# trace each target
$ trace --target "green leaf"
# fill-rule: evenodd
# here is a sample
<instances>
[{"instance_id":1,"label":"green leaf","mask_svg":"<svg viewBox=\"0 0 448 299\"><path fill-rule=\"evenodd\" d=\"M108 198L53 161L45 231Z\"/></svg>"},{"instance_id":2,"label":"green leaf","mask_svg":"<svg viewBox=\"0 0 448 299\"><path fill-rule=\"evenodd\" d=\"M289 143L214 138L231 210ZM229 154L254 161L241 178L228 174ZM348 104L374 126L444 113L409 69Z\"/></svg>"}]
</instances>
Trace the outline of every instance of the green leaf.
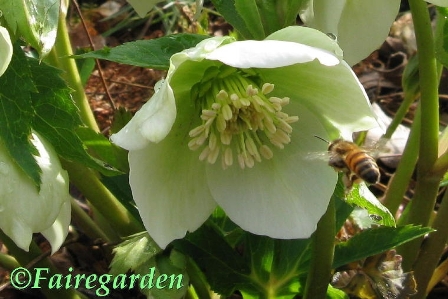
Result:
<instances>
[{"instance_id":1,"label":"green leaf","mask_svg":"<svg viewBox=\"0 0 448 299\"><path fill-rule=\"evenodd\" d=\"M246 241L245 243L247 248L245 255L250 262L251 268L251 278L253 281L251 285L244 284L238 289L244 293L257 295L259 297L268 297L273 294L275 298L292 298L300 292L301 286L298 279L300 275L304 275L310 269L308 268L310 255L309 249L310 239L279 240L263 236L259 236L247 233Z\"/></svg>"},{"instance_id":2,"label":"green leaf","mask_svg":"<svg viewBox=\"0 0 448 299\"><path fill-rule=\"evenodd\" d=\"M75 132L83 124L78 114L78 109L72 99L70 93L71 92L66 83L59 75L61 71L44 63L39 63L38 59L28 58L28 62L30 66L37 92L32 95L32 108L34 108L34 116L32 124L33 129L41 134L52 144L59 155L68 160L82 163L89 167L110 175L119 173L115 169L106 163L98 160L88 154L84 145Z\"/></svg>"},{"instance_id":3,"label":"green leaf","mask_svg":"<svg viewBox=\"0 0 448 299\"><path fill-rule=\"evenodd\" d=\"M260 40L272 33L287 26L294 25L300 8L302 4L305 0L285 0L281 1L271 0L264 1L254 0L211 0L217 11L246 39L256 39Z\"/></svg>"},{"instance_id":4,"label":"green leaf","mask_svg":"<svg viewBox=\"0 0 448 299\"><path fill-rule=\"evenodd\" d=\"M369 256L375 255L400 245L418 237L425 235L433 230L429 228L419 226L407 225L408 226L396 227L382 227L367 229L349 239L348 241L340 243L335 246L335 252L333 264L333 268L337 268L343 265L363 259Z\"/></svg>"},{"instance_id":5,"label":"green leaf","mask_svg":"<svg viewBox=\"0 0 448 299\"><path fill-rule=\"evenodd\" d=\"M360 184L355 184L352 191L347 195L346 199L347 203L361 207L367 210L370 216L371 215L377 219L378 219L377 223L381 225L390 226L396 226L395 221L393 216L387 208L383 206L373 194L369 190L364 183Z\"/></svg>"},{"instance_id":6,"label":"green leaf","mask_svg":"<svg viewBox=\"0 0 448 299\"><path fill-rule=\"evenodd\" d=\"M242 285L251 285L252 281L249 276L250 272L249 266L240 254L231 248L220 233L214 228L207 224L205 224L193 233L187 235L184 239L176 240L172 243L177 250L192 258L203 272L207 274L207 279L212 289L222 295L229 296L237 289Z\"/></svg>"},{"instance_id":7,"label":"green leaf","mask_svg":"<svg viewBox=\"0 0 448 299\"><path fill-rule=\"evenodd\" d=\"M245 39L249 39L253 38L251 33L247 27L245 21L242 17L237 11L235 5L235 0L211 0L215 8L233 28L237 30Z\"/></svg>"},{"instance_id":8,"label":"green leaf","mask_svg":"<svg viewBox=\"0 0 448 299\"><path fill-rule=\"evenodd\" d=\"M329 285L328 287L327 294L327 299L349 299L348 295L344 292Z\"/></svg>"},{"instance_id":9,"label":"green leaf","mask_svg":"<svg viewBox=\"0 0 448 299\"><path fill-rule=\"evenodd\" d=\"M111 49L107 48L79 55L73 56L76 58L90 58L103 59L120 63L150 68L167 70L170 65L170 59L172 55L194 46L201 41L209 37L208 36L193 34L187 34L185 33L172 35L150 40L142 40L126 43Z\"/></svg>"},{"instance_id":10,"label":"green leaf","mask_svg":"<svg viewBox=\"0 0 448 299\"><path fill-rule=\"evenodd\" d=\"M189 284L189 277L186 268L186 263L187 257L175 250L171 250L168 255L165 251L163 254L158 254L155 258L151 259L146 263L141 265L135 272L142 275L146 275L150 272L154 271L154 288L143 288L142 293L146 294L147 298L166 299L177 299L184 298Z\"/></svg>"},{"instance_id":11,"label":"green leaf","mask_svg":"<svg viewBox=\"0 0 448 299\"><path fill-rule=\"evenodd\" d=\"M30 143L29 138L31 131L31 124L33 116L33 109L31 99L31 93L37 92L33 82L30 67L19 45L15 45L11 62L7 70L0 78L0 137L4 143L10 154L18 165L34 183L39 190L41 181L40 176L41 171L32 154L37 155L37 151L34 146Z\"/></svg>"},{"instance_id":12,"label":"green leaf","mask_svg":"<svg viewBox=\"0 0 448 299\"><path fill-rule=\"evenodd\" d=\"M7 0L0 0L0 8L8 26L14 34L18 34L17 33L24 37L25 41L38 51L41 57L45 56L50 51L54 44L56 37L60 7L60 0L17 0L13 1Z\"/></svg>"},{"instance_id":13,"label":"green leaf","mask_svg":"<svg viewBox=\"0 0 448 299\"><path fill-rule=\"evenodd\" d=\"M110 265L110 274L116 275L122 273L126 273L129 269L134 270L142 265L152 258L159 252L161 252L161 250L156 244L149 236L146 232L142 232L128 237L127 239L115 247L113 251L115 255Z\"/></svg>"},{"instance_id":14,"label":"green leaf","mask_svg":"<svg viewBox=\"0 0 448 299\"><path fill-rule=\"evenodd\" d=\"M202 226L182 240L177 240L172 243L176 249L191 257L206 275L211 288L222 295L229 296L236 290L244 294L244 298L262 298L271 296L277 298L292 298L300 292L301 286L299 282L299 276L305 274L308 270L310 252L309 251L309 239L279 240L261 236L245 233L240 242L235 246L236 250L232 249L226 241L224 236L213 226L209 223Z\"/></svg>"},{"instance_id":15,"label":"green leaf","mask_svg":"<svg viewBox=\"0 0 448 299\"><path fill-rule=\"evenodd\" d=\"M437 7L437 18L435 34L435 53L438 60L446 67L448 67L448 8L444 7Z\"/></svg>"},{"instance_id":16,"label":"green leaf","mask_svg":"<svg viewBox=\"0 0 448 299\"><path fill-rule=\"evenodd\" d=\"M245 25L251 33L251 39L255 39L260 40L264 39L268 35L264 28L264 21L257 6L259 1L251 0L235 0L235 6L237 11L240 16L244 19ZM274 11L271 11L271 15L274 15ZM272 4L271 2L267 1L266 3Z\"/></svg>"},{"instance_id":17,"label":"green leaf","mask_svg":"<svg viewBox=\"0 0 448 299\"><path fill-rule=\"evenodd\" d=\"M114 257L110 266L111 268L110 273L116 277L122 275L130 270L132 270L136 279L135 286L139 287L143 293L152 298L164 299L181 298L185 295L189 282L188 276L186 272L186 257L175 250L161 252L161 250L145 231L129 237L114 248Z\"/></svg>"}]
</instances>

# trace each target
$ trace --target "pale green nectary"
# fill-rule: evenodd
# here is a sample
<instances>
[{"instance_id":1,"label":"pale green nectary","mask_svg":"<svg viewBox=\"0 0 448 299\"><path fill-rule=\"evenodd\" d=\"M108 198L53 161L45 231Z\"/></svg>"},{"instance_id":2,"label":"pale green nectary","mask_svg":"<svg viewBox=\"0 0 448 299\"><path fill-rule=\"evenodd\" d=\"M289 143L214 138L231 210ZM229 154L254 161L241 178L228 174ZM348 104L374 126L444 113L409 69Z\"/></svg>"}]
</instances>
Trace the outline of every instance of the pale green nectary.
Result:
<instances>
[{"instance_id":1,"label":"pale green nectary","mask_svg":"<svg viewBox=\"0 0 448 299\"><path fill-rule=\"evenodd\" d=\"M310 159L310 153L326 150L327 145L314 135L328 139L350 136L352 132L371 128L377 126L365 93L349 66L340 59L341 50L331 38L313 29L300 27L289 27L272 34L264 41L237 41L229 37L215 37L202 41L195 47L171 56L171 66L165 79L156 86L156 93L121 131L111 136L113 142L129 150L130 174L130 185L142 219L148 232L161 247L199 227L219 204L233 221L244 229L253 233L282 239L307 238L312 234L318 221L325 211L335 186L337 176L324 160Z\"/></svg>"},{"instance_id":2,"label":"pale green nectary","mask_svg":"<svg viewBox=\"0 0 448 299\"><path fill-rule=\"evenodd\" d=\"M0 77L5 72L11 60L13 51L12 44L11 42L9 33L7 29L1 26L0 27Z\"/></svg>"},{"instance_id":3,"label":"pale green nectary","mask_svg":"<svg viewBox=\"0 0 448 299\"><path fill-rule=\"evenodd\" d=\"M34 157L42 171L41 177L42 181L39 192L29 177L17 166L8 153L4 144L0 140L0 171L2 178L0 182L0 228L21 248L27 251L31 242L33 233L41 232L51 244L53 253L61 246L68 232L71 211L70 202L70 196L68 192L68 174L62 169L56 154L49 143L37 134L33 132L31 141L40 154Z\"/></svg>"}]
</instances>

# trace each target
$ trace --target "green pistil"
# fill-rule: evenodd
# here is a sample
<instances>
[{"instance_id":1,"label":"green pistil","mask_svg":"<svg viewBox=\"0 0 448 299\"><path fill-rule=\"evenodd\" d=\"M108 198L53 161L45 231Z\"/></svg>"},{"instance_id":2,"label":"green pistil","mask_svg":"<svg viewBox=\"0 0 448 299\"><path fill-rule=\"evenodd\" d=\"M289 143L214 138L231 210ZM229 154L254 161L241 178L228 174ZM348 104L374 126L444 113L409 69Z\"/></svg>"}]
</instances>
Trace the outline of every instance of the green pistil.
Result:
<instances>
[{"instance_id":1,"label":"green pistil","mask_svg":"<svg viewBox=\"0 0 448 299\"><path fill-rule=\"evenodd\" d=\"M253 87L254 83L241 75L230 75L222 79L214 81L209 88L209 92L201 92L204 96L201 100L204 106L201 114L202 124L188 132L192 138L188 145L191 150L202 149L198 159L214 164L220 156L223 169L233 165L235 159L243 170L246 167L252 168L256 162L260 162L264 159L271 159L273 155L272 146L282 149L290 142L290 135L292 131L290 124L298 121L298 116L290 116L282 111L282 107L289 103L289 98L267 97L265 96L274 90L274 84L265 83L260 90Z\"/></svg>"}]
</instances>

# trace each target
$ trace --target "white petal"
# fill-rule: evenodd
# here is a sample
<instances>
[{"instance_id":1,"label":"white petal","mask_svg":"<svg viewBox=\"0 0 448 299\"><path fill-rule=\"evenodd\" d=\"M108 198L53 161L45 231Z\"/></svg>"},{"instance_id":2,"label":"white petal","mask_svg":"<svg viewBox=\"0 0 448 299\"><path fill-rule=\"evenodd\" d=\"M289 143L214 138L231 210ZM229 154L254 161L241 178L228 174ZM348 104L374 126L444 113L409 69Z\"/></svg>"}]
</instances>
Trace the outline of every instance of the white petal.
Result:
<instances>
[{"instance_id":1,"label":"white petal","mask_svg":"<svg viewBox=\"0 0 448 299\"><path fill-rule=\"evenodd\" d=\"M217 166L207 168L207 173L210 189L215 199L233 221L247 231L261 235L267 235L274 238L288 239L295 238L307 238L314 232L317 223L326 210L337 179L336 173L328 166L326 161L308 159L308 155L316 151L325 151L328 145L312 135L318 135L327 139L325 130L306 108L301 107L298 122L293 124L293 131L291 144L286 145L284 150L274 150L274 157L270 160L264 160L260 163L256 163L252 169L243 170L233 166L224 171Z\"/></svg>"},{"instance_id":2,"label":"white petal","mask_svg":"<svg viewBox=\"0 0 448 299\"><path fill-rule=\"evenodd\" d=\"M170 131L176 117L176 106L173 92L169 84L164 80L160 85L156 86L156 92L151 98L135 115L124 128L117 133L112 135L111 138L112 142L128 150L135 150L143 148L148 145L149 142L160 142Z\"/></svg>"},{"instance_id":3,"label":"white petal","mask_svg":"<svg viewBox=\"0 0 448 299\"><path fill-rule=\"evenodd\" d=\"M205 165L198 158L199 153L190 151L187 145L189 137L186 132L179 134L179 130L173 128L173 133L168 135L164 140L157 144L149 144L147 148L129 153L130 173L130 180L133 196L146 229L150 235L161 248L165 248L169 243L175 239L184 237L187 231L194 231L208 218L216 206L210 194L205 177Z\"/></svg>"},{"instance_id":4,"label":"white petal","mask_svg":"<svg viewBox=\"0 0 448 299\"><path fill-rule=\"evenodd\" d=\"M326 50L334 54L341 60L343 55L342 50L335 39L320 31L315 29L301 26L289 26L273 33L266 37L266 40L271 40L288 41L302 44L321 49Z\"/></svg>"},{"instance_id":5,"label":"white petal","mask_svg":"<svg viewBox=\"0 0 448 299\"><path fill-rule=\"evenodd\" d=\"M301 14L306 25L319 30L325 33L332 33L336 35L339 43L344 53L344 60L353 65L369 55L381 45L387 37L389 30L399 11L400 0L381 0L377 1L365 0L350 1L344 0L313 0ZM378 23L378 16L381 16L381 21Z\"/></svg>"},{"instance_id":6,"label":"white petal","mask_svg":"<svg viewBox=\"0 0 448 299\"><path fill-rule=\"evenodd\" d=\"M68 200L64 202L61 208L60 213L51 227L45 230L41 231L41 234L48 240L50 244L52 249L51 254L54 254L61 246L65 240L68 233L70 223L71 215L71 208L70 201Z\"/></svg>"},{"instance_id":7,"label":"white petal","mask_svg":"<svg viewBox=\"0 0 448 299\"><path fill-rule=\"evenodd\" d=\"M300 11L300 15L301 19L306 25L319 30L326 34L331 33L337 36L338 34L338 26L340 18L347 0L312 0L307 2L306 1L306 6Z\"/></svg>"},{"instance_id":8,"label":"white petal","mask_svg":"<svg viewBox=\"0 0 448 299\"><path fill-rule=\"evenodd\" d=\"M5 72L11 60L13 52L13 50L11 42L9 33L7 29L1 26L0 27L0 77Z\"/></svg>"},{"instance_id":9,"label":"white petal","mask_svg":"<svg viewBox=\"0 0 448 299\"><path fill-rule=\"evenodd\" d=\"M378 48L386 39L389 33L392 24L397 16L400 5L400 0L380 0L376 1L366 0L359 0L355 1L348 1L341 16L339 27L338 41L344 52L344 59L349 65L353 65L365 58ZM378 21L378 16L381 16L381 22Z\"/></svg>"},{"instance_id":10,"label":"white petal","mask_svg":"<svg viewBox=\"0 0 448 299\"><path fill-rule=\"evenodd\" d=\"M244 68L274 68L312 61L316 59L322 64L329 66L339 64L339 59L329 52L316 48L294 42L273 40L256 41L250 40L246 41L240 41L224 45L207 55L206 58L210 60L217 60L233 67Z\"/></svg>"},{"instance_id":11,"label":"white petal","mask_svg":"<svg viewBox=\"0 0 448 299\"><path fill-rule=\"evenodd\" d=\"M0 172L2 176L0 183L0 227L21 249L28 250L31 240L32 234L46 230L52 225L60 214L63 206L69 199L68 186L68 174L62 169L56 154L49 144L36 134L34 132L32 141L40 155L35 157L38 164L42 171L41 179L42 181L41 188L39 193L31 180L12 160L3 144L0 144ZM64 215L69 219L65 219L67 224L70 220L70 215ZM55 245L53 249L57 249Z\"/></svg>"}]
</instances>

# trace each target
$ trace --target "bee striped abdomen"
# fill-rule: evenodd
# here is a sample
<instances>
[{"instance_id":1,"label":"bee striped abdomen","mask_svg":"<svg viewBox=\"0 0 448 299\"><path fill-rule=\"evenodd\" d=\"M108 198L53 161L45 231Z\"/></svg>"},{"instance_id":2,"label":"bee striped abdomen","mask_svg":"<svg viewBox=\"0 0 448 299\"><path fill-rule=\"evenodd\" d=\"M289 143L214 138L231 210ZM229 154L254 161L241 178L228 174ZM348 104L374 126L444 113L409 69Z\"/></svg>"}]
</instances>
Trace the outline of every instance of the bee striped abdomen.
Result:
<instances>
[{"instance_id":1,"label":"bee striped abdomen","mask_svg":"<svg viewBox=\"0 0 448 299\"><path fill-rule=\"evenodd\" d=\"M378 167L374 159L363 151L354 151L347 154L346 161L350 169L360 178L369 184L375 184L379 182L380 176L380 172Z\"/></svg>"}]
</instances>

